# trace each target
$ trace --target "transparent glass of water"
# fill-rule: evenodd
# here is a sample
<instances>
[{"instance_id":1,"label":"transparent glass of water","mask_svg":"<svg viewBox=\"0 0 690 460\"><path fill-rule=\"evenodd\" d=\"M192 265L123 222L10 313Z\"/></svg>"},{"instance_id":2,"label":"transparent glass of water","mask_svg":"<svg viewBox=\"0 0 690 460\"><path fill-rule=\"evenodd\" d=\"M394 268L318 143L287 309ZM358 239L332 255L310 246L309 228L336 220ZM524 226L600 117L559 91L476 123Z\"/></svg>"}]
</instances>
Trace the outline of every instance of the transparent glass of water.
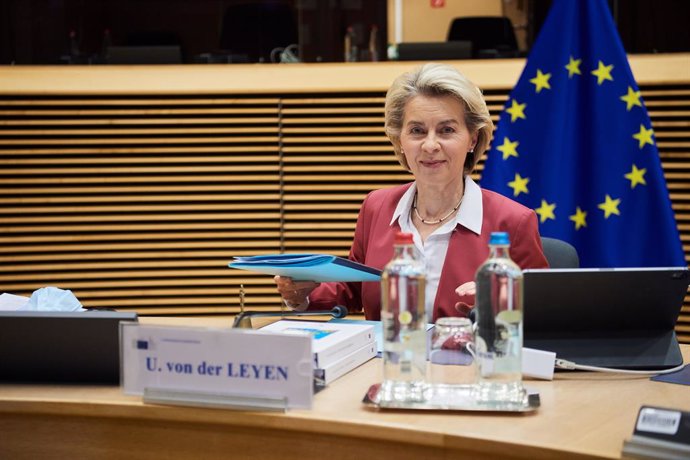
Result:
<instances>
[{"instance_id":1,"label":"transparent glass of water","mask_svg":"<svg viewBox=\"0 0 690 460\"><path fill-rule=\"evenodd\" d=\"M452 317L438 318L432 333L429 351L429 361L427 371L428 397L438 403L446 403L450 406L472 405L470 401L463 402L466 398L471 398L471 391L476 379L476 368L473 353L473 329L471 321L466 318Z\"/></svg>"}]
</instances>

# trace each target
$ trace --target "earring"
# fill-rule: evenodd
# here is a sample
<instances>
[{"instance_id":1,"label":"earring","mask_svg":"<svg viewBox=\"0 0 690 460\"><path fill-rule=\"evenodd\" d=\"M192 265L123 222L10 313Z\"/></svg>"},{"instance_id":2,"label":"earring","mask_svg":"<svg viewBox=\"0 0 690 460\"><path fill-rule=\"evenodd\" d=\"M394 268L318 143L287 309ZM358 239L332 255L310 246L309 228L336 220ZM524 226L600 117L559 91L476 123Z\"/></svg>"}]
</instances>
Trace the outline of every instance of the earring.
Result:
<instances>
[{"instance_id":1,"label":"earring","mask_svg":"<svg viewBox=\"0 0 690 460\"><path fill-rule=\"evenodd\" d=\"M473 153L474 152L474 148L470 148L472 149L468 150L468 153Z\"/></svg>"}]
</instances>

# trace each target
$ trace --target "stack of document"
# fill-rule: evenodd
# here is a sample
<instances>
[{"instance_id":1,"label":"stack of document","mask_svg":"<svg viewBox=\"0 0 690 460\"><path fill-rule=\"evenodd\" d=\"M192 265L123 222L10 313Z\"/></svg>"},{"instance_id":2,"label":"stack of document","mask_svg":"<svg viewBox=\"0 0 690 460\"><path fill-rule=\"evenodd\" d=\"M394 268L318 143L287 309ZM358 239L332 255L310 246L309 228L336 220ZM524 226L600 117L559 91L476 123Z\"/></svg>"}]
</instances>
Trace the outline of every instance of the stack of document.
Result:
<instances>
[{"instance_id":1,"label":"stack of document","mask_svg":"<svg viewBox=\"0 0 690 460\"><path fill-rule=\"evenodd\" d=\"M358 324L349 324L326 322L286 320L281 320L261 328L262 331L290 334L310 334L312 338L312 349L314 357L314 375L318 385L326 385L374 357L377 353L377 348L374 327L370 325Z\"/></svg>"},{"instance_id":2,"label":"stack of document","mask_svg":"<svg viewBox=\"0 0 690 460\"><path fill-rule=\"evenodd\" d=\"M273 254L248 257L237 257L229 264L230 268L244 269L266 274L290 277L296 280L309 280L319 282L341 281L346 282L369 281L380 281L381 270L377 269L343 258L331 255L319 254Z\"/></svg>"}]
</instances>

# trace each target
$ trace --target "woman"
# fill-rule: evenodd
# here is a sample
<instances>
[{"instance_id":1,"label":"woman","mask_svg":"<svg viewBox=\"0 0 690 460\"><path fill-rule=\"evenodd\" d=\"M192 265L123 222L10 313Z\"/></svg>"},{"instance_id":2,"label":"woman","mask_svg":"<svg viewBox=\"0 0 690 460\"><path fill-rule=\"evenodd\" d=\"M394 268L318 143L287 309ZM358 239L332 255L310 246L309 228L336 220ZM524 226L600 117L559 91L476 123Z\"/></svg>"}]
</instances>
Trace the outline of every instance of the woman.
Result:
<instances>
[{"instance_id":1,"label":"woman","mask_svg":"<svg viewBox=\"0 0 690 460\"><path fill-rule=\"evenodd\" d=\"M488 109L479 89L450 65L427 64L397 78L387 93L385 107L385 128L399 162L414 175L415 181L409 184L375 191L369 194L361 207L349 258L381 270L392 257L394 235L400 231L411 233L427 267L426 308L428 322L444 316L465 316L474 303L474 278L476 270L488 258L488 241L490 233L496 231L508 232L511 240L510 255L521 268L540 268L548 266L542 250L536 215L533 211L501 195L482 189L470 178L470 174L489 144L493 128ZM278 290L286 303L296 309L323 309L342 304L352 311L363 310L367 319L380 320L380 283L318 283L275 277Z\"/></svg>"}]
</instances>

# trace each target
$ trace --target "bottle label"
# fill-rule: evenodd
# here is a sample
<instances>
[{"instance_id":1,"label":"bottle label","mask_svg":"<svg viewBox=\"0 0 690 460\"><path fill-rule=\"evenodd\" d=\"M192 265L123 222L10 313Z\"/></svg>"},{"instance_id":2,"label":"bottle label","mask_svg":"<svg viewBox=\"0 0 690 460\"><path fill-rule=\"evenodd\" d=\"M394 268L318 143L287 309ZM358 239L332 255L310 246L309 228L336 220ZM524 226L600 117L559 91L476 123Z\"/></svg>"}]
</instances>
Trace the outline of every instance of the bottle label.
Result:
<instances>
[{"instance_id":1,"label":"bottle label","mask_svg":"<svg viewBox=\"0 0 690 460\"><path fill-rule=\"evenodd\" d=\"M401 311L398 316L398 319L401 325L405 325L406 326L412 323L413 319L413 316L409 311L405 310L406 311Z\"/></svg>"},{"instance_id":2,"label":"bottle label","mask_svg":"<svg viewBox=\"0 0 690 460\"><path fill-rule=\"evenodd\" d=\"M393 320L394 316L392 312L386 311L381 311L381 319L383 327L383 336L386 341L392 341L396 339L397 334L395 326L395 322Z\"/></svg>"}]
</instances>

